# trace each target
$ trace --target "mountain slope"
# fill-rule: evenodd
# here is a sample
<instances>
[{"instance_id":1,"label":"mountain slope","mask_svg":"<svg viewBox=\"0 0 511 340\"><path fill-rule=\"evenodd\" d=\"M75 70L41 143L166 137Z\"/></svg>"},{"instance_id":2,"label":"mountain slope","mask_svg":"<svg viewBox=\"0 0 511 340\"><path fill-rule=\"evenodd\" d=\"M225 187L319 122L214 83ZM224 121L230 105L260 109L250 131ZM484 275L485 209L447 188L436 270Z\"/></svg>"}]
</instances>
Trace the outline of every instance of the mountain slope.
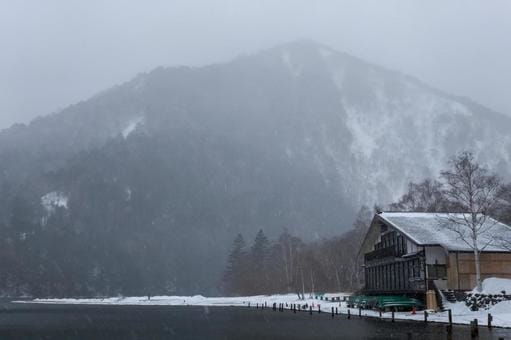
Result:
<instances>
[{"instance_id":1,"label":"mountain slope","mask_svg":"<svg viewBox=\"0 0 511 340\"><path fill-rule=\"evenodd\" d=\"M480 159L505 176L509 176L511 145L511 119L466 100L447 95L405 75L376 66L318 44L303 41L280 46L222 64L196 68L159 68L53 115L38 119L27 126L16 126L0 133L0 228L4 242L1 253L6 262L0 285L5 293L20 292L43 295L142 293L149 291L176 293L215 292L226 254L226 247L239 231L251 238L261 228L271 236L287 228L308 239L339 233L349 227L355 212L361 204L386 203L400 195L409 181L436 175L451 155L460 150L473 150Z\"/></svg>"}]
</instances>

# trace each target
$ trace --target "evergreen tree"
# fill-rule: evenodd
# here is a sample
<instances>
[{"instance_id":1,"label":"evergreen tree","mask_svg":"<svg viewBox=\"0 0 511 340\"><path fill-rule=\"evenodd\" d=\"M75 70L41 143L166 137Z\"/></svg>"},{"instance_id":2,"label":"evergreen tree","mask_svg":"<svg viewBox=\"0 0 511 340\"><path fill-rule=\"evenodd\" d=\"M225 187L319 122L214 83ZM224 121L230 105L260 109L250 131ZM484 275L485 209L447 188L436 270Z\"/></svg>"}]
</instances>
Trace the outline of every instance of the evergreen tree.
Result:
<instances>
[{"instance_id":1,"label":"evergreen tree","mask_svg":"<svg viewBox=\"0 0 511 340\"><path fill-rule=\"evenodd\" d=\"M269 248L270 244L268 239L262 230L259 230L256 236L253 244L251 248L250 258L251 266L250 265L251 272L249 276L250 277L252 292L257 294L260 293L265 293L268 286L269 278L267 271L267 261Z\"/></svg>"},{"instance_id":2,"label":"evergreen tree","mask_svg":"<svg viewBox=\"0 0 511 340\"><path fill-rule=\"evenodd\" d=\"M245 290L244 284L245 265L247 253L246 250L246 244L242 235L238 234L234 240L232 245L231 250L228 256L228 260L227 267L224 273L223 280L224 289L227 293L236 294L242 294Z\"/></svg>"}]
</instances>

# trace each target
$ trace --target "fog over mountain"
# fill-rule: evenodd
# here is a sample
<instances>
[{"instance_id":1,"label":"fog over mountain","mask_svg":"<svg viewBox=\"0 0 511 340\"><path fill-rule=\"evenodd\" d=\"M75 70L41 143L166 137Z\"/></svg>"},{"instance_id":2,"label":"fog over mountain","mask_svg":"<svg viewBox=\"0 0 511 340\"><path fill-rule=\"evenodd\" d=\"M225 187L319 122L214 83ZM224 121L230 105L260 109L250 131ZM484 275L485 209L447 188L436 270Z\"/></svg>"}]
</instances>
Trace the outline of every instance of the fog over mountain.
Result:
<instances>
[{"instance_id":1,"label":"fog over mountain","mask_svg":"<svg viewBox=\"0 0 511 340\"><path fill-rule=\"evenodd\" d=\"M0 133L0 176L1 256L8 272L0 278L1 291L42 295L134 294L143 292L176 293L215 293L229 244L239 231L252 238L260 228L273 237L285 228L307 239L327 237L348 229L360 204L387 204L401 195L409 182L437 175L449 157L460 150L472 150L478 159L509 179L511 166L511 119L473 102L441 92L409 76L377 66L315 42L299 40L227 62L203 67L160 67L49 116L36 119L28 125L16 125Z\"/></svg>"},{"instance_id":2,"label":"fog over mountain","mask_svg":"<svg viewBox=\"0 0 511 340\"><path fill-rule=\"evenodd\" d=\"M284 42L304 38L315 40L368 61L415 76L436 88L458 95L466 96L499 112L511 115L511 102L508 97L511 90L511 40L508 36L511 29L511 2L504 0L485 1L475 0L424 1L420 0L282 0L278 1L268 0L152 0L147 3L133 0L43 1L0 1L0 75L0 130L19 122L27 123L36 116L58 111L103 89L124 81L138 72L150 70L158 65L203 65L229 60L236 55L255 51Z\"/></svg>"}]
</instances>

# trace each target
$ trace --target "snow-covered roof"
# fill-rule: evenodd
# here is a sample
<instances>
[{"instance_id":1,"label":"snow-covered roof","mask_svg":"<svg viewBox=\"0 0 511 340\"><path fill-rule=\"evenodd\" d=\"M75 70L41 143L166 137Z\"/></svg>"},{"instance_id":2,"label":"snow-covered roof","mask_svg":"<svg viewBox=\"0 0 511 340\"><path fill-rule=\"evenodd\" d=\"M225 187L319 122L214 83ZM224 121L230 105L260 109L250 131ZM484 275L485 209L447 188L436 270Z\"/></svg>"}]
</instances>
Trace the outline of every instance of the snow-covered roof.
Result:
<instances>
[{"instance_id":1,"label":"snow-covered roof","mask_svg":"<svg viewBox=\"0 0 511 340\"><path fill-rule=\"evenodd\" d=\"M463 239L469 241L468 228L461 225L465 217L468 218L470 214L430 213L402 212L383 212L377 215L387 223L401 232L417 244L420 245L438 245L452 251L472 251L472 249ZM497 221L487 216L481 228L481 233L478 237L478 243L480 248L486 247L482 251L492 251L496 252L509 251L503 245L502 240L511 240L511 227Z\"/></svg>"}]
</instances>

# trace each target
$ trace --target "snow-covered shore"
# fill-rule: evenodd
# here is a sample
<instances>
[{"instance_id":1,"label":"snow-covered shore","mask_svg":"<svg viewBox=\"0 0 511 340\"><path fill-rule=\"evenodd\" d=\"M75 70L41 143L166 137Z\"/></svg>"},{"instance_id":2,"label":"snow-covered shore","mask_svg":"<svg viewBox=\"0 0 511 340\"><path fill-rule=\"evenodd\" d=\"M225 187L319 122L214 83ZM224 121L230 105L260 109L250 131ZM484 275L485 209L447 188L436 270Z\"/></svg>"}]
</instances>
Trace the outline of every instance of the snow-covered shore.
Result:
<instances>
[{"instance_id":1,"label":"snow-covered shore","mask_svg":"<svg viewBox=\"0 0 511 340\"><path fill-rule=\"evenodd\" d=\"M359 310L355 308L348 309L345 302L335 302L313 299L299 300L296 294L286 295L268 295L237 297L205 297L200 295L192 296L155 296L150 298L144 297L121 297L90 299L38 299L18 302L23 303L60 304L118 305L158 305L181 306L229 306L246 307L250 306L254 308L266 304L269 309L275 303L283 303L287 310L294 304L313 306L316 313L319 305L322 312L330 313L332 308L337 308L339 313L347 314L349 309L352 316L358 316ZM493 316L493 326L511 328L511 301L503 301L486 310L470 311L463 302L451 303L446 303L445 308L452 311L453 324L468 324L476 318L481 326L487 325L488 312ZM421 311L414 314L407 312L395 312L395 320L424 321L424 315ZM448 312L437 312L429 311L428 321L446 323L448 322ZM379 312L371 310L361 310L362 316L379 317ZM350 294L342 293L328 294L326 296L342 298ZM382 313L382 318L392 318L392 313Z\"/></svg>"},{"instance_id":2,"label":"snow-covered shore","mask_svg":"<svg viewBox=\"0 0 511 340\"><path fill-rule=\"evenodd\" d=\"M149 298L145 296L141 297L118 297L104 298L82 299L67 298L61 299L37 299L26 301L16 301L22 303L66 304L81 304L104 305L158 305L181 306L243 306L248 307L248 305L253 306L266 304L269 308L275 303L312 305L317 309L318 304L327 304L338 307L339 303L326 302L321 300L312 299L299 300L296 294L285 294L283 295L265 295L237 297L205 297L201 295L189 296L153 296ZM326 297L336 296L342 298L351 295L346 293L336 293L334 294L325 294Z\"/></svg>"}]
</instances>

